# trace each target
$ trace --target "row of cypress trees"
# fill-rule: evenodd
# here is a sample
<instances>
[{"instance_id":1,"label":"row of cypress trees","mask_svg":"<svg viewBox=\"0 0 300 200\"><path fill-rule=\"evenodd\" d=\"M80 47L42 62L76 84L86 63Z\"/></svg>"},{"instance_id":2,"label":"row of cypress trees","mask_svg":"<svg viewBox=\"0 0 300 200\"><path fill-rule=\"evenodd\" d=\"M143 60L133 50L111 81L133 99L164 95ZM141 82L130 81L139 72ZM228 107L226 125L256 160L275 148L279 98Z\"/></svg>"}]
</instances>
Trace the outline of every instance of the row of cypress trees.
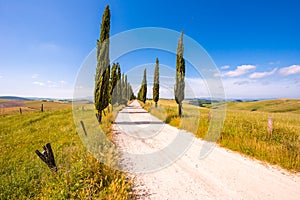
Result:
<instances>
[{"instance_id":1,"label":"row of cypress trees","mask_svg":"<svg viewBox=\"0 0 300 200\"><path fill-rule=\"evenodd\" d=\"M110 27L110 11L109 6L106 6L102 19L100 31L100 37L97 41L97 65L95 79L94 101L97 112L96 115L99 122L101 122L102 118L102 111L111 103L112 105L126 103L127 100L135 98L131 85L128 83L127 76L121 75L121 71L119 63L113 63L112 69L110 73L109 45ZM175 100L178 105L178 113L181 118L182 115L182 101L184 100L185 78L185 61L183 57L183 53L184 49L183 44L183 30L178 41L176 63L176 73L174 91ZM157 57L156 61L156 65L154 73L153 98L156 108L159 97L159 61ZM138 99L146 103L147 86L146 73L146 69L145 68L141 87L138 93Z\"/></svg>"},{"instance_id":2,"label":"row of cypress trees","mask_svg":"<svg viewBox=\"0 0 300 200\"><path fill-rule=\"evenodd\" d=\"M159 99L159 61L157 57L156 59L156 64L154 72L153 90L153 99L155 103L156 108L157 107L157 103ZM143 79L142 80L141 87L138 93L138 97L137 98L141 101L145 103L146 102L147 88L146 71L146 69L144 69Z\"/></svg>"},{"instance_id":3,"label":"row of cypress trees","mask_svg":"<svg viewBox=\"0 0 300 200\"><path fill-rule=\"evenodd\" d=\"M178 114L181 118L182 116L182 101L184 100L185 92L184 94L185 86L185 61L183 57L184 46L183 45L183 30L178 41L176 60L176 71L174 91L175 100L178 105ZM156 59L156 64L154 72L153 93L153 100L155 103L155 107L157 107L157 103L159 99L159 61L157 57ZM146 74L146 70L145 68L142 82L141 87L138 93L138 99L143 102L145 103L146 101L147 87Z\"/></svg>"},{"instance_id":4,"label":"row of cypress trees","mask_svg":"<svg viewBox=\"0 0 300 200\"><path fill-rule=\"evenodd\" d=\"M100 37L97 41L97 65L95 79L94 100L95 108L97 111L96 115L99 123L102 119L102 111L109 106L110 102L112 105L117 104L126 104L128 100L134 98L133 90L130 84L127 80L127 76L121 75L120 63L113 63L112 68L110 73L109 43L110 29L110 11L109 6L106 6L104 13L102 17L102 21L100 31Z\"/></svg>"}]
</instances>

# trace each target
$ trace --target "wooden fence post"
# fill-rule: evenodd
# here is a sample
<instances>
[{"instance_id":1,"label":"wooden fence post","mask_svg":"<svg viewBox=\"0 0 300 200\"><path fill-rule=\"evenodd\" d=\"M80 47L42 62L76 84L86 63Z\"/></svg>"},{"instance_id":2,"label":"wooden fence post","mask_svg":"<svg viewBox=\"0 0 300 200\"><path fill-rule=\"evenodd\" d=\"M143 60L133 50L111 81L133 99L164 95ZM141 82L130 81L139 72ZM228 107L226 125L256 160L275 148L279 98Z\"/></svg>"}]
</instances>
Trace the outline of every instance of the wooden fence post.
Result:
<instances>
[{"instance_id":1,"label":"wooden fence post","mask_svg":"<svg viewBox=\"0 0 300 200\"><path fill-rule=\"evenodd\" d=\"M43 112L44 111L43 104L41 104L41 112Z\"/></svg>"},{"instance_id":2,"label":"wooden fence post","mask_svg":"<svg viewBox=\"0 0 300 200\"><path fill-rule=\"evenodd\" d=\"M22 113L22 108L19 108L19 111L21 115Z\"/></svg>"},{"instance_id":3,"label":"wooden fence post","mask_svg":"<svg viewBox=\"0 0 300 200\"><path fill-rule=\"evenodd\" d=\"M84 132L85 136L87 136L87 134L85 126L83 121L80 121L80 123Z\"/></svg>"},{"instance_id":4,"label":"wooden fence post","mask_svg":"<svg viewBox=\"0 0 300 200\"><path fill-rule=\"evenodd\" d=\"M48 143L44 146L43 147L44 151L42 153L37 150L35 152L40 158L42 161L46 163L52 172L56 172L57 170L53 153L50 143Z\"/></svg>"}]
</instances>

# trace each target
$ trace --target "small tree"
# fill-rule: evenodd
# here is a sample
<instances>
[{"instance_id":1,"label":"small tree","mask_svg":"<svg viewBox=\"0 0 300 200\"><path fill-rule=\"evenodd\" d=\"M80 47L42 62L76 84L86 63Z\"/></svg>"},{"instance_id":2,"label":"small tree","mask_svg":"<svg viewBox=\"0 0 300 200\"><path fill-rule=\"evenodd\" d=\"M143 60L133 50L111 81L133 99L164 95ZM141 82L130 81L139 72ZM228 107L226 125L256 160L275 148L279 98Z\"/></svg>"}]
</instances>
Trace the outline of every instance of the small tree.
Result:
<instances>
[{"instance_id":1,"label":"small tree","mask_svg":"<svg viewBox=\"0 0 300 200\"><path fill-rule=\"evenodd\" d=\"M184 99L185 81L185 61L183 57L183 53L184 49L183 44L183 30L178 41L177 53L176 62L176 81L174 89L174 93L176 102L178 105L178 113L181 118L182 116L182 102Z\"/></svg>"},{"instance_id":2,"label":"small tree","mask_svg":"<svg viewBox=\"0 0 300 200\"><path fill-rule=\"evenodd\" d=\"M94 102L97 113L98 114L96 114L98 122L101 122L102 118L102 111L109 105L109 101L110 97L109 96L110 93L109 88L110 71L109 48L109 43L110 21L110 11L109 6L106 6L102 19L100 38L97 42L97 66L95 78Z\"/></svg>"},{"instance_id":3,"label":"small tree","mask_svg":"<svg viewBox=\"0 0 300 200\"><path fill-rule=\"evenodd\" d=\"M144 69L144 73L142 82L141 87L138 93L138 99L144 103L146 102L147 88L146 72L146 69Z\"/></svg>"},{"instance_id":4,"label":"small tree","mask_svg":"<svg viewBox=\"0 0 300 200\"><path fill-rule=\"evenodd\" d=\"M156 59L156 64L154 74L153 90L153 99L155 103L155 107L157 107L157 103L159 99L159 61L157 57Z\"/></svg>"}]
</instances>

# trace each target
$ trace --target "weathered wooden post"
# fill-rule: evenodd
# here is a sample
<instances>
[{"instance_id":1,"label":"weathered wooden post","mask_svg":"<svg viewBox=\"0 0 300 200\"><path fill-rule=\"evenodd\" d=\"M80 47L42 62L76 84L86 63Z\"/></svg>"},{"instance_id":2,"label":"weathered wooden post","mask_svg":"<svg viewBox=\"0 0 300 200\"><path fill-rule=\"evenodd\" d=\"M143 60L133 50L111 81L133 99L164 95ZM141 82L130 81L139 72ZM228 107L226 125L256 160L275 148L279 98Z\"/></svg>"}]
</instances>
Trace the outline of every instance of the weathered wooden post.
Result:
<instances>
[{"instance_id":1,"label":"weathered wooden post","mask_svg":"<svg viewBox=\"0 0 300 200\"><path fill-rule=\"evenodd\" d=\"M22 108L19 108L19 111L21 115L22 113Z\"/></svg>"},{"instance_id":2,"label":"weathered wooden post","mask_svg":"<svg viewBox=\"0 0 300 200\"><path fill-rule=\"evenodd\" d=\"M270 117L268 119L268 129L267 127L268 131L269 135L270 133L270 138L272 136L273 128L273 119L274 118Z\"/></svg>"},{"instance_id":3,"label":"weathered wooden post","mask_svg":"<svg viewBox=\"0 0 300 200\"><path fill-rule=\"evenodd\" d=\"M43 104L41 104L41 112L43 112L44 111Z\"/></svg>"},{"instance_id":4,"label":"weathered wooden post","mask_svg":"<svg viewBox=\"0 0 300 200\"><path fill-rule=\"evenodd\" d=\"M42 161L46 163L52 172L56 172L57 170L53 153L50 143L48 143L44 146L43 147L44 151L42 153L37 150L35 152L40 158Z\"/></svg>"},{"instance_id":5,"label":"weathered wooden post","mask_svg":"<svg viewBox=\"0 0 300 200\"><path fill-rule=\"evenodd\" d=\"M87 136L87 134L85 126L83 121L81 119L80 123L84 132L85 136Z\"/></svg>"}]
</instances>

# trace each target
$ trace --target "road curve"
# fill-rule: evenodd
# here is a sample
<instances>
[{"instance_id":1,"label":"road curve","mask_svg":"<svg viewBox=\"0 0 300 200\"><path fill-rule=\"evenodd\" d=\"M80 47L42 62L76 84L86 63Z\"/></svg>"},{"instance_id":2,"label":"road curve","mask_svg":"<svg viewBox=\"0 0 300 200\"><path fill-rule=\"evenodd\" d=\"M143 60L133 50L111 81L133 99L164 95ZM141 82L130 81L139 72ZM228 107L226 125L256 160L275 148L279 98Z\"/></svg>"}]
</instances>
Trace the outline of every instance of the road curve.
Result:
<instances>
[{"instance_id":1,"label":"road curve","mask_svg":"<svg viewBox=\"0 0 300 200\"><path fill-rule=\"evenodd\" d=\"M189 135L185 137L186 141L190 141L191 134L185 132L180 134L180 130L165 124L142 109L137 101L135 101L119 113L113 126L115 143L122 151L129 155L138 155L138 159L133 156L125 156L123 160L123 164L132 170L131 175L135 177L135 189L138 199L296 199L300 199L300 175L290 174L284 170L262 164L258 161L251 159L232 151L216 146L210 154L206 158L199 159L199 153L206 143L200 139L193 138L192 143L182 143L188 147L179 159L173 159L172 155L176 154L178 150L165 151L166 147L170 146L175 139L180 135ZM140 160L144 155L152 155L157 156L156 160L147 159ZM140 166L136 167L136 161L145 164ZM162 160L166 160L171 157L168 162L162 162ZM147 166L152 166L148 170Z\"/></svg>"}]
</instances>

